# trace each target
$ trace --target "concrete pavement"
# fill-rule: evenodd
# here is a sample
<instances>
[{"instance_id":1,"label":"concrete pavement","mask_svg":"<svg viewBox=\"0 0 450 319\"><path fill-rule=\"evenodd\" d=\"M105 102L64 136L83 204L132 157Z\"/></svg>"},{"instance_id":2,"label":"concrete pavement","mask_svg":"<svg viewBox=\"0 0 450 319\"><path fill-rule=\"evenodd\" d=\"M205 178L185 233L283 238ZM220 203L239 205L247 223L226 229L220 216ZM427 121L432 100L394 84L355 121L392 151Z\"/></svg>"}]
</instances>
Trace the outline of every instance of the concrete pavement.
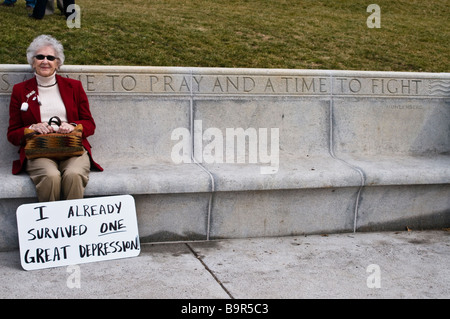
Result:
<instances>
[{"instance_id":1,"label":"concrete pavement","mask_svg":"<svg viewBox=\"0 0 450 319\"><path fill-rule=\"evenodd\" d=\"M142 244L141 252L138 257L33 271L25 271L21 268L18 251L0 252L0 298L105 298L238 299L339 298L450 298L450 231L444 229L432 231L412 231L369 233L353 233L273 238L242 239L199 242L152 244Z\"/></svg>"}]
</instances>

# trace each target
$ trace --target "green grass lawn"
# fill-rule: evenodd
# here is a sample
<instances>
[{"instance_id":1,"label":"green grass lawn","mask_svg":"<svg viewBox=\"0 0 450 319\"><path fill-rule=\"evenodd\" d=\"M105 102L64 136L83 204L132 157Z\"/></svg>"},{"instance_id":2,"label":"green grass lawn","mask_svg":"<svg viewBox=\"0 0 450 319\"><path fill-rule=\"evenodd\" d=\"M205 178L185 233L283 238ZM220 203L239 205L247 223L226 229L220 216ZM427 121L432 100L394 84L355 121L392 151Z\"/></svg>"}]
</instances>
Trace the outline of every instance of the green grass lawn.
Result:
<instances>
[{"instance_id":1,"label":"green grass lawn","mask_svg":"<svg viewBox=\"0 0 450 319\"><path fill-rule=\"evenodd\" d=\"M389 0L357 1L343 0L240 0L130 0L126 1L88 0L76 0L81 9L81 28L67 28L65 19L58 12L39 21L28 19L24 0L18 0L14 8L0 7L0 17L3 31L0 37L0 64L26 64L25 50L34 37L44 33L53 35L64 44L67 64L96 65L175 66L331 69L439 72L450 72L450 0L432 0L428 1L408 0L393 1ZM366 21L370 14L365 11L370 3L377 3L381 8L381 28L367 28Z\"/></svg>"}]
</instances>

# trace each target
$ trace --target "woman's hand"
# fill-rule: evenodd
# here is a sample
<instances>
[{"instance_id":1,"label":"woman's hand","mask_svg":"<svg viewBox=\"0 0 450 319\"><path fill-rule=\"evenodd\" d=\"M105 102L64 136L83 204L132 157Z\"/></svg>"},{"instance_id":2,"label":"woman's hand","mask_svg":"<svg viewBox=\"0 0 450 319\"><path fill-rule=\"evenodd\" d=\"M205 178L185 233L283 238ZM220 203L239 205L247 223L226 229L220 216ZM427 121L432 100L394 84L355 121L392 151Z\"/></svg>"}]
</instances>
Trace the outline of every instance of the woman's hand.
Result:
<instances>
[{"instance_id":1,"label":"woman's hand","mask_svg":"<svg viewBox=\"0 0 450 319\"><path fill-rule=\"evenodd\" d=\"M66 122L63 122L59 127L58 129L54 128L46 122L42 122L42 123L33 124L30 128L40 134L47 134L56 132L57 133L65 134L70 133L74 130L74 126L73 125Z\"/></svg>"},{"instance_id":2,"label":"woman's hand","mask_svg":"<svg viewBox=\"0 0 450 319\"><path fill-rule=\"evenodd\" d=\"M31 129L40 134L46 134L53 133L54 131L54 129L46 122L41 122L43 123L39 123L31 125L30 128Z\"/></svg>"},{"instance_id":3,"label":"woman's hand","mask_svg":"<svg viewBox=\"0 0 450 319\"><path fill-rule=\"evenodd\" d=\"M71 133L74 129L75 127L73 125L66 122L63 122L59 128L60 129L56 132L59 133L64 134Z\"/></svg>"}]
</instances>

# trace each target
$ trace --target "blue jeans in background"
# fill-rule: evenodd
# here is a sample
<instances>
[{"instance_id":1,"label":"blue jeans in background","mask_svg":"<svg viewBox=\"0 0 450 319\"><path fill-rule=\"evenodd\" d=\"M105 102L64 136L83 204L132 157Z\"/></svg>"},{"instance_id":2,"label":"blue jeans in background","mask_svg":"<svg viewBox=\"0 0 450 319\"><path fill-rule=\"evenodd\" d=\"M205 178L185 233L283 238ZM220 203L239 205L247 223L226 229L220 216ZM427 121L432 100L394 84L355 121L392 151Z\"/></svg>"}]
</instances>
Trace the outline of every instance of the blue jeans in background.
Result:
<instances>
[{"instance_id":1,"label":"blue jeans in background","mask_svg":"<svg viewBox=\"0 0 450 319\"><path fill-rule=\"evenodd\" d=\"M37 0L26 0L26 6L29 6L34 8L36 1ZM17 2L17 0L5 0L4 3L7 4L13 4Z\"/></svg>"}]
</instances>

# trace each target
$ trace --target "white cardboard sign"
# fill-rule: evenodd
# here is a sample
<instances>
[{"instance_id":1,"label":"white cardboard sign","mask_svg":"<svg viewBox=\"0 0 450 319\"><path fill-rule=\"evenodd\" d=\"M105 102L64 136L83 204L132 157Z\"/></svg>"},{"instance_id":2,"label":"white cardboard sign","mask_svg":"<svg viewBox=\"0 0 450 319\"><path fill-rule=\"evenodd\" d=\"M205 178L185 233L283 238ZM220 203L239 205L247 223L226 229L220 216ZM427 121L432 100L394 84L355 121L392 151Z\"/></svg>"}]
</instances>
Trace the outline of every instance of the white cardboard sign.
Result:
<instances>
[{"instance_id":1,"label":"white cardboard sign","mask_svg":"<svg viewBox=\"0 0 450 319\"><path fill-rule=\"evenodd\" d=\"M103 197L73 200L27 204L22 205L16 210L17 218L21 264L25 270L31 270L93 262L138 256L140 252L140 247L134 198L128 194L119 196Z\"/></svg>"}]
</instances>

